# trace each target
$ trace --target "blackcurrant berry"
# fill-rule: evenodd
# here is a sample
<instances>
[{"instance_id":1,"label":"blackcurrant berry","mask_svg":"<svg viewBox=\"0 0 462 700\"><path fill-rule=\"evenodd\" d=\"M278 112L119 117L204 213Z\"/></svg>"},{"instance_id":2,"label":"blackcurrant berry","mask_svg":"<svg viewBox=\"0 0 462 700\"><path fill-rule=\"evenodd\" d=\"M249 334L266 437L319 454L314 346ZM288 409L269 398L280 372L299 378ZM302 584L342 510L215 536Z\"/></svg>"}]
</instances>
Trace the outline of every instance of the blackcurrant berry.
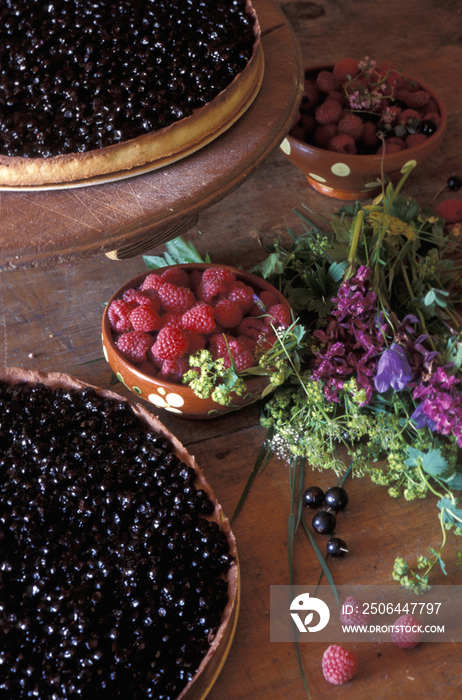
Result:
<instances>
[{"instance_id":1,"label":"blackcurrant berry","mask_svg":"<svg viewBox=\"0 0 462 700\"><path fill-rule=\"evenodd\" d=\"M434 121L430 120L424 120L422 123L420 132L427 136L430 136L436 132L437 128L437 126Z\"/></svg>"},{"instance_id":2,"label":"blackcurrant berry","mask_svg":"<svg viewBox=\"0 0 462 700\"><path fill-rule=\"evenodd\" d=\"M321 534L330 534L334 531L336 522L336 518L334 513L327 511L321 511L313 516L312 523L314 530Z\"/></svg>"},{"instance_id":3,"label":"blackcurrant berry","mask_svg":"<svg viewBox=\"0 0 462 700\"><path fill-rule=\"evenodd\" d=\"M324 499L324 493L321 487L313 486L306 489L303 495L303 502L306 507L311 508L317 508L323 505Z\"/></svg>"},{"instance_id":4,"label":"blackcurrant berry","mask_svg":"<svg viewBox=\"0 0 462 700\"><path fill-rule=\"evenodd\" d=\"M347 547L345 541L336 537L332 537L328 542L326 546L327 554L333 557L343 557L348 552Z\"/></svg>"},{"instance_id":5,"label":"blackcurrant berry","mask_svg":"<svg viewBox=\"0 0 462 700\"><path fill-rule=\"evenodd\" d=\"M325 497L325 502L328 507L336 511L344 510L348 502L348 496L346 490L342 487L338 486L334 486L329 488L326 492Z\"/></svg>"},{"instance_id":6,"label":"blackcurrant berry","mask_svg":"<svg viewBox=\"0 0 462 700\"><path fill-rule=\"evenodd\" d=\"M460 177L456 175L453 175L448 178L447 185L450 190L455 191L459 190L460 189L462 185L462 181Z\"/></svg>"}]
</instances>

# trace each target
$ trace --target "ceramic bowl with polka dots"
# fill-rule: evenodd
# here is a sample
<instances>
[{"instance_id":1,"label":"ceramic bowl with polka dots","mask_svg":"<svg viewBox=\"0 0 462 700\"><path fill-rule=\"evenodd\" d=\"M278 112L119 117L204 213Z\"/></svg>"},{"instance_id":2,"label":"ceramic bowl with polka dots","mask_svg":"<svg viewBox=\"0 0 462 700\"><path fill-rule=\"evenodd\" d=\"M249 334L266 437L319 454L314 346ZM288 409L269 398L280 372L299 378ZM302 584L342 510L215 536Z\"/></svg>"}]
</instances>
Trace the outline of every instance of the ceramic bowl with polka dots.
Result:
<instances>
[{"instance_id":1,"label":"ceramic bowl with polka dots","mask_svg":"<svg viewBox=\"0 0 462 700\"><path fill-rule=\"evenodd\" d=\"M366 199L377 195L381 189L382 171L393 183L401 177L403 167L410 161L417 166L429 158L441 145L447 127L447 111L444 103L435 91L419 79L420 88L427 91L437 104L441 118L441 122L435 133L420 145L386 155L349 155L332 152L306 143L296 138L289 133L279 147L294 165L305 174L310 185L320 193L335 198L349 201ZM333 64L307 68L305 72L306 77L317 74L322 70L332 70Z\"/></svg>"},{"instance_id":2,"label":"ceramic bowl with polka dots","mask_svg":"<svg viewBox=\"0 0 462 700\"><path fill-rule=\"evenodd\" d=\"M217 417L252 404L260 399L270 383L266 376L253 376L246 379L247 392L241 396L233 395L232 406L223 406L210 399L202 399L197 397L191 388L186 385L166 382L144 372L125 358L116 345L116 340L110 324L107 311L112 301L121 298L127 289L139 288L149 273L148 271L124 284L111 298L106 306L102 320L102 341L104 355L118 379L122 383L139 398L148 401L153 408L162 409L189 419L204 419ZM271 292L277 297L278 302L290 310L289 304L277 289L264 280L250 273L224 265L216 265L234 271L236 279L252 287L257 294L263 291ZM214 265L193 263L179 266L189 272L196 269L202 271ZM154 271L159 274L168 268L162 268Z\"/></svg>"}]
</instances>

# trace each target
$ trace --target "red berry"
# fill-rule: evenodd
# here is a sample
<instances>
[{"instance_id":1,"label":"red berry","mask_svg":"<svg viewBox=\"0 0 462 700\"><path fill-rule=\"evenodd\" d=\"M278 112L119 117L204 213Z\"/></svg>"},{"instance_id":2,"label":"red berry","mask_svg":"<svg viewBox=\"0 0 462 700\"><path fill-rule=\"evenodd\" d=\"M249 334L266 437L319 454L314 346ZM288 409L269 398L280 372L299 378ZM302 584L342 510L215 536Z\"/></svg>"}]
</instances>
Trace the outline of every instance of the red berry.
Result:
<instances>
[{"instance_id":1,"label":"red berry","mask_svg":"<svg viewBox=\"0 0 462 700\"><path fill-rule=\"evenodd\" d=\"M133 329L139 331L152 332L150 331L158 330L161 326L161 319L158 313L150 306L142 306L140 305L130 313L130 319Z\"/></svg>"},{"instance_id":2,"label":"red berry","mask_svg":"<svg viewBox=\"0 0 462 700\"><path fill-rule=\"evenodd\" d=\"M347 80L356 76L359 70L357 62L355 59L346 57L337 61L333 68L333 72L338 78L341 82L345 82Z\"/></svg>"},{"instance_id":3,"label":"red berry","mask_svg":"<svg viewBox=\"0 0 462 700\"><path fill-rule=\"evenodd\" d=\"M254 290L249 286L241 282L237 281L228 286L227 298L233 301L241 307L243 314L248 313L253 306L254 302Z\"/></svg>"},{"instance_id":4,"label":"red berry","mask_svg":"<svg viewBox=\"0 0 462 700\"><path fill-rule=\"evenodd\" d=\"M355 155L357 151L356 143L352 137L346 134L339 134L331 139L328 144L327 149L334 152L351 155Z\"/></svg>"},{"instance_id":5,"label":"red berry","mask_svg":"<svg viewBox=\"0 0 462 700\"><path fill-rule=\"evenodd\" d=\"M366 121L363 125L363 129L361 137L361 142L364 146L368 147L372 147L376 146L379 140L377 133L377 128L375 124L371 121Z\"/></svg>"},{"instance_id":6,"label":"red berry","mask_svg":"<svg viewBox=\"0 0 462 700\"><path fill-rule=\"evenodd\" d=\"M403 124L407 124L409 120L414 119L420 120L420 116L419 112L413 109L408 108L400 112L397 119L398 123Z\"/></svg>"},{"instance_id":7,"label":"red berry","mask_svg":"<svg viewBox=\"0 0 462 700\"><path fill-rule=\"evenodd\" d=\"M370 615L363 612L364 607L362 602L357 598L353 596L347 596L341 608L340 615L340 621L346 625L368 625L370 620Z\"/></svg>"},{"instance_id":8,"label":"red berry","mask_svg":"<svg viewBox=\"0 0 462 700\"><path fill-rule=\"evenodd\" d=\"M183 313L193 306L196 300L194 294L190 290L183 287L179 287L169 282L162 284L158 291L160 300L165 311L170 311L178 313Z\"/></svg>"},{"instance_id":9,"label":"red berry","mask_svg":"<svg viewBox=\"0 0 462 700\"><path fill-rule=\"evenodd\" d=\"M423 90L419 90L412 92L405 90L397 90L395 94L396 99L404 102L409 108L418 110L425 106L428 102L430 98L429 93Z\"/></svg>"},{"instance_id":10,"label":"red berry","mask_svg":"<svg viewBox=\"0 0 462 700\"><path fill-rule=\"evenodd\" d=\"M289 326L291 321L291 316L290 312L288 308L282 304L275 304L268 309L267 313L271 317L273 325L280 326L285 328Z\"/></svg>"},{"instance_id":11,"label":"red berry","mask_svg":"<svg viewBox=\"0 0 462 700\"><path fill-rule=\"evenodd\" d=\"M189 370L189 362L187 357L184 355L180 357L172 359L165 359L162 363L161 369L157 376L160 379L164 381L176 383L181 383L182 376Z\"/></svg>"},{"instance_id":12,"label":"red berry","mask_svg":"<svg viewBox=\"0 0 462 700\"><path fill-rule=\"evenodd\" d=\"M422 635L420 622L416 617L411 614L400 616L394 623L391 635L391 641L397 646L403 649L409 649L418 646L421 642Z\"/></svg>"},{"instance_id":13,"label":"red berry","mask_svg":"<svg viewBox=\"0 0 462 700\"><path fill-rule=\"evenodd\" d=\"M358 660L357 656L354 652L346 650L341 646L335 644L328 647L324 653L322 659L322 669L324 677L327 681L335 685L341 685L352 679L356 673L358 668Z\"/></svg>"},{"instance_id":14,"label":"red berry","mask_svg":"<svg viewBox=\"0 0 462 700\"><path fill-rule=\"evenodd\" d=\"M449 199L442 202L435 207L435 212L437 215L445 220L446 224L451 224L458 223L462 221L462 200L454 199Z\"/></svg>"},{"instance_id":15,"label":"red berry","mask_svg":"<svg viewBox=\"0 0 462 700\"><path fill-rule=\"evenodd\" d=\"M337 100L327 99L320 105L316 107L314 115L318 124L323 124L338 123L343 115L343 109Z\"/></svg>"},{"instance_id":16,"label":"red berry","mask_svg":"<svg viewBox=\"0 0 462 700\"><path fill-rule=\"evenodd\" d=\"M151 336L142 331L132 331L123 334L119 337L116 344L121 353L131 362L135 364L139 364L145 361L147 350L151 347L153 340Z\"/></svg>"},{"instance_id":17,"label":"red berry","mask_svg":"<svg viewBox=\"0 0 462 700\"><path fill-rule=\"evenodd\" d=\"M116 300L112 301L108 308L108 319L112 329L118 332L127 332L133 329L130 319L130 314L136 306L132 303L129 303L120 298Z\"/></svg>"},{"instance_id":18,"label":"red berry","mask_svg":"<svg viewBox=\"0 0 462 700\"><path fill-rule=\"evenodd\" d=\"M163 360L168 359L175 359L186 353L188 349L188 340L185 332L175 327L165 327L160 330L157 336L157 338L152 348L152 352L155 357Z\"/></svg>"},{"instance_id":19,"label":"red berry","mask_svg":"<svg viewBox=\"0 0 462 700\"><path fill-rule=\"evenodd\" d=\"M205 340L204 336L198 333L186 332L186 334L188 341L188 354L193 355L197 352L205 348L206 344L206 340Z\"/></svg>"},{"instance_id":20,"label":"red berry","mask_svg":"<svg viewBox=\"0 0 462 700\"><path fill-rule=\"evenodd\" d=\"M326 148L330 140L335 137L338 133L338 128L337 124L325 124L320 126L315 130L314 137L314 144L320 148Z\"/></svg>"},{"instance_id":21,"label":"red berry","mask_svg":"<svg viewBox=\"0 0 462 700\"><path fill-rule=\"evenodd\" d=\"M237 332L239 335L243 335L258 341L261 335L267 336L272 334L272 330L270 325L261 319L249 317L244 317L237 327Z\"/></svg>"},{"instance_id":22,"label":"red berry","mask_svg":"<svg viewBox=\"0 0 462 700\"><path fill-rule=\"evenodd\" d=\"M158 291L163 283L160 275L154 273L150 273L145 279L140 288L143 291L147 289L153 289Z\"/></svg>"},{"instance_id":23,"label":"red berry","mask_svg":"<svg viewBox=\"0 0 462 700\"><path fill-rule=\"evenodd\" d=\"M165 312L161 317L161 328L168 327L175 327L183 330L182 320L182 315L174 312Z\"/></svg>"},{"instance_id":24,"label":"red berry","mask_svg":"<svg viewBox=\"0 0 462 700\"><path fill-rule=\"evenodd\" d=\"M316 80L316 86L319 91L327 94L328 92L337 90L340 85L341 81L338 76L333 73L329 70L323 70L318 73Z\"/></svg>"},{"instance_id":25,"label":"red berry","mask_svg":"<svg viewBox=\"0 0 462 700\"><path fill-rule=\"evenodd\" d=\"M243 316L242 310L238 304L229 299L223 299L216 304L214 313L215 321L223 328L233 328L239 324Z\"/></svg>"},{"instance_id":26,"label":"red berry","mask_svg":"<svg viewBox=\"0 0 462 700\"><path fill-rule=\"evenodd\" d=\"M211 333L215 330L216 326L214 318L214 307L207 304L200 304L192 308L182 315L182 323L185 330L196 333Z\"/></svg>"},{"instance_id":27,"label":"red berry","mask_svg":"<svg viewBox=\"0 0 462 700\"><path fill-rule=\"evenodd\" d=\"M362 135L363 129L363 122L361 118L357 115L352 113L346 112L338 123L338 134L347 134L356 141L360 139Z\"/></svg>"},{"instance_id":28,"label":"red berry","mask_svg":"<svg viewBox=\"0 0 462 700\"><path fill-rule=\"evenodd\" d=\"M203 271L202 277L202 282L205 283L218 280L226 285L232 284L236 280L235 273L231 270L221 267L211 267Z\"/></svg>"},{"instance_id":29,"label":"red berry","mask_svg":"<svg viewBox=\"0 0 462 700\"><path fill-rule=\"evenodd\" d=\"M405 148L411 148L420 145L425 142L429 138L425 134L421 133L417 133L415 134L410 134L406 137L405 142Z\"/></svg>"},{"instance_id":30,"label":"red berry","mask_svg":"<svg viewBox=\"0 0 462 700\"><path fill-rule=\"evenodd\" d=\"M301 100L300 107L301 112L307 112L312 109L318 103L319 99L319 92L315 85L313 85L310 81L306 80L304 85L304 89Z\"/></svg>"},{"instance_id":31,"label":"red berry","mask_svg":"<svg viewBox=\"0 0 462 700\"><path fill-rule=\"evenodd\" d=\"M161 277L162 283L168 282L174 284L179 287L190 288L191 285L189 276L187 272L183 269L178 267L172 267L162 272Z\"/></svg>"}]
</instances>

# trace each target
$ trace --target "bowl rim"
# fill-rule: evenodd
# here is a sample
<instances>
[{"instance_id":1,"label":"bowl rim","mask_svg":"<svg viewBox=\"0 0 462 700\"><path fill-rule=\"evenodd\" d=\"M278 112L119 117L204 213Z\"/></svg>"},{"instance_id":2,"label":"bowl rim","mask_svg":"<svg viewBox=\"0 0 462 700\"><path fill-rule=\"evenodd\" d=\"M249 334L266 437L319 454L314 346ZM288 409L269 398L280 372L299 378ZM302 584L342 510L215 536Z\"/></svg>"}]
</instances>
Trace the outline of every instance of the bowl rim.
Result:
<instances>
[{"instance_id":1,"label":"bowl rim","mask_svg":"<svg viewBox=\"0 0 462 700\"><path fill-rule=\"evenodd\" d=\"M133 278L118 288L105 305L101 322L102 340L103 346L108 354L108 347L132 373L145 381L152 382L153 386L160 387L168 393L183 393L186 397L197 398L193 390L187 385L181 383L177 384L159 379L143 372L127 359L120 351L112 338L112 330L109 322L108 311L111 302L120 298L124 291L133 287L136 282L138 287L142 281L150 274L157 274L171 268L182 268L188 270L198 269L203 270L213 267L228 269L243 276L257 286L263 287L262 291L269 291L276 293L278 300L291 310L289 303L278 289L262 278L244 270L220 263L180 263L149 270ZM261 382L265 375L249 375L244 379L250 390L257 384ZM212 399L201 399L205 401L209 401L218 406Z\"/></svg>"},{"instance_id":2,"label":"bowl rim","mask_svg":"<svg viewBox=\"0 0 462 700\"><path fill-rule=\"evenodd\" d=\"M379 164L385 160L392 165L396 164L396 169L402 167L401 163L405 154L409 154L408 161L413 161L412 154L416 153L424 147L428 148L443 137L447 126L448 114L446 106L444 102L437 92L430 86L416 77L405 72L399 71L402 76L409 78L418 82L421 88L430 93L437 103L441 118L440 124L435 132L423 143L401 151L389 154L343 154L332 152L314 145L303 142L293 136L288 132L286 137L290 144L295 143L298 150L308 155L311 151L319 155L319 157L326 157L338 160L339 156L344 160L351 159L351 162L359 161L364 162L367 158L371 164ZM329 63L305 67L304 72L305 76L310 73L318 72L332 68L336 63Z\"/></svg>"}]
</instances>

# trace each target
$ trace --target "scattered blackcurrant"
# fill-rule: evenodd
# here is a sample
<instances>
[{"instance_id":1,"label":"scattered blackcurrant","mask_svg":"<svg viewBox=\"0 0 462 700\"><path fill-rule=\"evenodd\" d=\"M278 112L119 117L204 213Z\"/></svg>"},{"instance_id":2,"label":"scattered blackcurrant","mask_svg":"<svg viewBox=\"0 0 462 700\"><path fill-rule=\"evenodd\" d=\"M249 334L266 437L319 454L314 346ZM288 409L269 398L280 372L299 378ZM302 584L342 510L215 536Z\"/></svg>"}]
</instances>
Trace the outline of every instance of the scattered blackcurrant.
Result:
<instances>
[{"instance_id":1,"label":"scattered blackcurrant","mask_svg":"<svg viewBox=\"0 0 462 700\"><path fill-rule=\"evenodd\" d=\"M330 534L334 532L336 522L336 518L334 513L327 511L321 511L313 516L312 523L314 530L321 534Z\"/></svg>"},{"instance_id":2,"label":"scattered blackcurrant","mask_svg":"<svg viewBox=\"0 0 462 700\"><path fill-rule=\"evenodd\" d=\"M343 487L335 486L328 489L325 494L325 502L328 507L336 511L344 510L348 502L348 496L346 491Z\"/></svg>"},{"instance_id":3,"label":"scattered blackcurrant","mask_svg":"<svg viewBox=\"0 0 462 700\"><path fill-rule=\"evenodd\" d=\"M306 489L303 495L303 502L306 507L311 508L316 508L321 507L324 501L324 493L321 487L313 486Z\"/></svg>"},{"instance_id":4,"label":"scattered blackcurrant","mask_svg":"<svg viewBox=\"0 0 462 700\"><path fill-rule=\"evenodd\" d=\"M455 191L459 190L461 188L462 184L462 180L459 176L455 175L453 175L448 178L447 185L450 190Z\"/></svg>"},{"instance_id":5,"label":"scattered blackcurrant","mask_svg":"<svg viewBox=\"0 0 462 700\"><path fill-rule=\"evenodd\" d=\"M328 542L326 547L327 554L333 557L343 557L348 551L345 541L337 537L332 537Z\"/></svg>"},{"instance_id":6,"label":"scattered blackcurrant","mask_svg":"<svg viewBox=\"0 0 462 700\"><path fill-rule=\"evenodd\" d=\"M436 123L432 120L429 119L422 122L420 132L425 135L429 136L433 135L436 131L437 127Z\"/></svg>"}]
</instances>

